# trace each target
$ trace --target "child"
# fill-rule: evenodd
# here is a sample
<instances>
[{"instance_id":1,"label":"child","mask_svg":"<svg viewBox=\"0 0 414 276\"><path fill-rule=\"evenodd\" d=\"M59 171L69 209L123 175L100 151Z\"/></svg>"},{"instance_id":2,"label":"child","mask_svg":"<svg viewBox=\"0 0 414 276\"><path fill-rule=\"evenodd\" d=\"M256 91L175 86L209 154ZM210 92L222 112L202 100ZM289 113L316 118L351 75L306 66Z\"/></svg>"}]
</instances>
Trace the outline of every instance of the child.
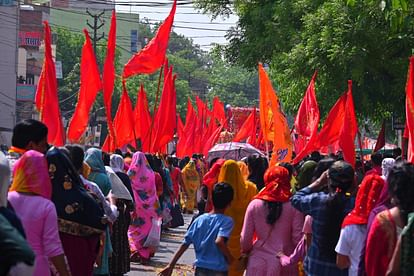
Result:
<instances>
[{"instance_id":1,"label":"child","mask_svg":"<svg viewBox=\"0 0 414 276\"><path fill-rule=\"evenodd\" d=\"M194 246L196 258L195 263L195 275L206 275L223 276L227 275L228 264L234 261L227 247L226 242L230 235L234 224L232 218L224 215L224 211L230 204L233 198L234 193L232 188L229 184L223 183L219 183L214 186L212 194L213 210L209 213L204 214L195 219L185 235L183 243L175 254L169 265L161 271L159 275L164 276L170 276L178 260L187 249L192 242Z\"/></svg>"}]
</instances>

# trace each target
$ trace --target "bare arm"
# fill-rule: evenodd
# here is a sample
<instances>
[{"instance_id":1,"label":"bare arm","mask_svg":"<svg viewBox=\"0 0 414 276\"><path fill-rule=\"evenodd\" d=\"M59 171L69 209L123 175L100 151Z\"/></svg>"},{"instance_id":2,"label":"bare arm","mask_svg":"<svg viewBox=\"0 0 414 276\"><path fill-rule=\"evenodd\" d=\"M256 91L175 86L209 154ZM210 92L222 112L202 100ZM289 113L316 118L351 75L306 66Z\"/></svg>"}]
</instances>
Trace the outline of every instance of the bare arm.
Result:
<instances>
[{"instance_id":1,"label":"bare arm","mask_svg":"<svg viewBox=\"0 0 414 276\"><path fill-rule=\"evenodd\" d=\"M344 269L349 267L350 265L350 260L348 256L344 255L338 253L337 255L336 264L339 269Z\"/></svg>"},{"instance_id":2,"label":"bare arm","mask_svg":"<svg viewBox=\"0 0 414 276\"><path fill-rule=\"evenodd\" d=\"M230 264L234 261L234 257L231 254L226 244L225 239L224 237L217 237L217 240L216 238L215 243L221 252L224 256L228 264Z\"/></svg>"},{"instance_id":3,"label":"bare arm","mask_svg":"<svg viewBox=\"0 0 414 276\"><path fill-rule=\"evenodd\" d=\"M401 237L400 237L397 242L393 255L388 267L386 274L386 276L396 276L400 275L401 255Z\"/></svg>"},{"instance_id":4,"label":"bare arm","mask_svg":"<svg viewBox=\"0 0 414 276\"><path fill-rule=\"evenodd\" d=\"M176 252L171 261L158 275L163 276L168 276L172 275L172 274L174 267L179 259L188 248L190 246L186 244L182 244L178 250Z\"/></svg>"},{"instance_id":5,"label":"bare arm","mask_svg":"<svg viewBox=\"0 0 414 276\"><path fill-rule=\"evenodd\" d=\"M67 266L65 261L64 254L60 254L62 255L59 255L49 258L52 263L57 270L60 276L70 276L71 274Z\"/></svg>"}]
</instances>

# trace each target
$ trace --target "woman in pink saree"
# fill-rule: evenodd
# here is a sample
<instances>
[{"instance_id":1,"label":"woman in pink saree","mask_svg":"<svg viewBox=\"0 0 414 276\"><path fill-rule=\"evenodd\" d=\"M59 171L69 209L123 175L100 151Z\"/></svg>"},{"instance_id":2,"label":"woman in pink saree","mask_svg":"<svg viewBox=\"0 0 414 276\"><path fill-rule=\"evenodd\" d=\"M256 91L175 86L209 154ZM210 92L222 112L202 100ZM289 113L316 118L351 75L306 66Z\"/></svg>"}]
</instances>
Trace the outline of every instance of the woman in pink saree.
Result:
<instances>
[{"instance_id":1,"label":"woman in pink saree","mask_svg":"<svg viewBox=\"0 0 414 276\"><path fill-rule=\"evenodd\" d=\"M130 227L129 225L128 235L131 252L131 261L139 261L142 263L147 263L154 252L154 248L149 248L143 246L152 226L152 219L158 217L156 210L156 204L158 200L155 183L155 175L149 165L144 153L140 152L136 152L133 156L128 172L130 178L132 183L132 188L135 200L135 208L132 213Z\"/></svg>"}]
</instances>

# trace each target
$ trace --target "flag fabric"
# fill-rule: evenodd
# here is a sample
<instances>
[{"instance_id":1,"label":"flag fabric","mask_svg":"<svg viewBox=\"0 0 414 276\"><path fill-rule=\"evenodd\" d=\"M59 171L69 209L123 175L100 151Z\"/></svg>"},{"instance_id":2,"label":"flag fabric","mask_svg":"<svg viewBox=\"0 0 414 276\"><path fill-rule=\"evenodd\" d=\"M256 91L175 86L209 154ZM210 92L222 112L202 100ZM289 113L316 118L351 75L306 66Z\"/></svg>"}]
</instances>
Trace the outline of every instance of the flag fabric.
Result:
<instances>
[{"instance_id":1,"label":"flag fabric","mask_svg":"<svg viewBox=\"0 0 414 276\"><path fill-rule=\"evenodd\" d=\"M208 154L208 151L215 145L220 136L222 130L224 126L224 123L223 125L217 126L213 133L210 136L203 144L203 147L201 153L205 156L209 155Z\"/></svg>"},{"instance_id":2,"label":"flag fabric","mask_svg":"<svg viewBox=\"0 0 414 276\"><path fill-rule=\"evenodd\" d=\"M190 155L189 153L193 154L192 153L193 145L194 131L196 123L196 116L195 111L191 102L189 98L187 100L187 111L186 115L185 124L182 129L181 134L179 133L178 132L179 138L177 145L177 149L176 153L177 157L182 158ZM180 128L177 129L180 130Z\"/></svg>"},{"instance_id":3,"label":"flag fabric","mask_svg":"<svg viewBox=\"0 0 414 276\"><path fill-rule=\"evenodd\" d=\"M146 93L142 84L141 83L140 91L138 95L136 106L134 110L135 134L137 139L140 138L141 144L141 150L144 152L149 152L150 150L149 137L149 133L152 120L149 110L148 102Z\"/></svg>"},{"instance_id":4,"label":"flag fabric","mask_svg":"<svg viewBox=\"0 0 414 276\"><path fill-rule=\"evenodd\" d=\"M320 116L318 105L316 100L315 89L315 79L317 75L317 72L315 72L309 84L304 97L301 103L296 116L294 125L296 134L307 137L309 137L313 135L317 132Z\"/></svg>"},{"instance_id":5,"label":"flag fabric","mask_svg":"<svg viewBox=\"0 0 414 276\"><path fill-rule=\"evenodd\" d=\"M128 144L130 144L135 147L136 146L134 132L134 118L133 113L132 104L127 91L125 81L124 79L122 82L122 87L123 89L119 105L115 116L114 123L116 134L116 144L117 148L121 148Z\"/></svg>"},{"instance_id":6,"label":"flag fabric","mask_svg":"<svg viewBox=\"0 0 414 276\"><path fill-rule=\"evenodd\" d=\"M328 147L328 146L336 143L339 139L342 129L345 116L345 110L347 98L347 93L343 93L343 95L339 98L330 111L325 121L323 126L318 135L318 142L314 150L317 150L323 147Z\"/></svg>"},{"instance_id":7,"label":"flag fabric","mask_svg":"<svg viewBox=\"0 0 414 276\"><path fill-rule=\"evenodd\" d=\"M315 90L315 80L318 72L315 72L309 84L304 97L299 108L295 121L294 128L295 126L295 132L298 136L297 141L298 141L297 146L305 145L301 150L296 152L297 154L293 162L295 164L299 162L308 154L313 151L313 148L317 140L318 134L318 126L320 119L320 114L318 106L316 99Z\"/></svg>"},{"instance_id":8,"label":"flag fabric","mask_svg":"<svg viewBox=\"0 0 414 276\"><path fill-rule=\"evenodd\" d=\"M344 160L346 161L354 167L356 162L355 145L355 139L358 129L357 121L356 117L352 93L352 82L350 79L348 82L348 90L346 93L346 99L345 114L342 129L340 133L339 141L339 145L342 150Z\"/></svg>"},{"instance_id":9,"label":"flag fabric","mask_svg":"<svg viewBox=\"0 0 414 276\"><path fill-rule=\"evenodd\" d=\"M156 113L156 117L154 119L154 123L151 150L152 153L161 152L165 147L173 138L175 133L176 127L176 96L175 83L176 75L172 76L173 68L171 67L164 81L164 84L160 104Z\"/></svg>"},{"instance_id":10,"label":"flag fabric","mask_svg":"<svg viewBox=\"0 0 414 276\"><path fill-rule=\"evenodd\" d=\"M65 136L59 104L55 66L52 55L51 40L51 31L48 22L44 20L44 34L45 54L41 73L36 91L35 102L36 107L40 114L40 119L48 128L48 135L47 139L48 143L57 146L63 146L65 143Z\"/></svg>"},{"instance_id":11,"label":"flag fabric","mask_svg":"<svg viewBox=\"0 0 414 276\"><path fill-rule=\"evenodd\" d=\"M260 113L260 120L261 126L263 133L264 139L268 141L274 141L274 112L279 109L279 105L278 100L274 91L270 80L268 77L266 72L263 67L261 63L259 63L259 85L260 93L259 97Z\"/></svg>"},{"instance_id":12,"label":"flag fabric","mask_svg":"<svg viewBox=\"0 0 414 276\"><path fill-rule=\"evenodd\" d=\"M291 161L293 145L290 135L290 130L286 119L280 108L280 104L269 78L261 63L259 63L259 80L260 94L259 98L260 102L260 120L264 138L265 140L273 142L273 150L272 157L270 161L271 166L281 162L289 162ZM276 129L278 133L274 133Z\"/></svg>"},{"instance_id":13,"label":"flag fabric","mask_svg":"<svg viewBox=\"0 0 414 276\"><path fill-rule=\"evenodd\" d=\"M225 123L226 121L226 117L225 112L224 105L216 95L213 99L212 108L213 117L222 125L224 125L224 127L226 127Z\"/></svg>"},{"instance_id":14,"label":"flag fabric","mask_svg":"<svg viewBox=\"0 0 414 276\"><path fill-rule=\"evenodd\" d=\"M176 9L177 0L174 1L172 8L168 16L165 20L160 26L156 34L152 40L140 51L133 56L127 63L124 68L123 77L126 78L138 74L152 74L163 65L167 48L172 25L174 20L174 17Z\"/></svg>"},{"instance_id":15,"label":"flag fabric","mask_svg":"<svg viewBox=\"0 0 414 276\"><path fill-rule=\"evenodd\" d=\"M409 60L409 67L406 86L406 133L408 136L407 159L407 161L413 163L414 161L414 56L411 56Z\"/></svg>"},{"instance_id":16,"label":"flag fabric","mask_svg":"<svg viewBox=\"0 0 414 276\"><path fill-rule=\"evenodd\" d=\"M90 39L89 35L86 29L84 29L85 38L85 42L83 46L82 51L80 70L80 88L77 103L74 114L69 125L68 134L68 139L73 143L79 142L80 139L87 127L89 120L89 113L92 106L98 93L102 89L102 85L98 68L95 56Z\"/></svg>"},{"instance_id":17,"label":"flag fabric","mask_svg":"<svg viewBox=\"0 0 414 276\"><path fill-rule=\"evenodd\" d=\"M233 139L234 142L239 142L248 138L251 137L253 130L254 132L256 127L255 116L255 111L256 110L252 111L246 119Z\"/></svg>"},{"instance_id":18,"label":"flag fabric","mask_svg":"<svg viewBox=\"0 0 414 276\"><path fill-rule=\"evenodd\" d=\"M385 146L385 120L384 120L381 127L376 143L373 151L374 153L378 151Z\"/></svg>"},{"instance_id":19,"label":"flag fabric","mask_svg":"<svg viewBox=\"0 0 414 276\"><path fill-rule=\"evenodd\" d=\"M102 82L103 86L103 90L104 106L106 111L106 115L109 134L113 140L116 140L115 133L113 125L111 111L112 113L112 96L114 87L115 79L115 59L116 37L116 15L115 10L113 10L111 20L110 30L109 32L108 39L106 56L103 68Z\"/></svg>"}]
</instances>

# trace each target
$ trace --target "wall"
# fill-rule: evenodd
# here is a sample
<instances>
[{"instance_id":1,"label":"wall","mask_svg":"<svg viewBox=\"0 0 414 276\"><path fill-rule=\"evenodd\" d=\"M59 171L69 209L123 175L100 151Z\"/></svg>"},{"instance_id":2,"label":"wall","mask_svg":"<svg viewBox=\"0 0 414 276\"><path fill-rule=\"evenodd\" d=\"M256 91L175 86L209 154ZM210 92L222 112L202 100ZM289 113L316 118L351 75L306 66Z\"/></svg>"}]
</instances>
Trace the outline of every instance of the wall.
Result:
<instances>
[{"instance_id":1,"label":"wall","mask_svg":"<svg viewBox=\"0 0 414 276\"><path fill-rule=\"evenodd\" d=\"M0 0L0 71L0 122L0 143L10 145L11 139L11 132L15 122L16 100L17 56L18 7L16 1L8 0Z\"/></svg>"}]
</instances>

